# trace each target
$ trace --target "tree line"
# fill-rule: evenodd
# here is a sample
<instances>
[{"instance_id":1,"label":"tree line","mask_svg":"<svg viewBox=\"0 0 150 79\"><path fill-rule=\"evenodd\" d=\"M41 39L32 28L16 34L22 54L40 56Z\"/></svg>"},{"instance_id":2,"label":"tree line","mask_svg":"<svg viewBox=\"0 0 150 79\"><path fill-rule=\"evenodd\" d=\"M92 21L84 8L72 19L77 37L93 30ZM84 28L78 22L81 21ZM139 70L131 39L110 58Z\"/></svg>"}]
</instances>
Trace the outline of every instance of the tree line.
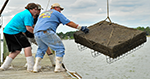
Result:
<instances>
[{"instance_id":1,"label":"tree line","mask_svg":"<svg viewBox=\"0 0 150 79\"><path fill-rule=\"evenodd\" d=\"M77 31L69 31L71 32L62 33L64 32L57 33L58 36L62 39L74 39L73 34Z\"/></svg>"},{"instance_id":2,"label":"tree line","mask_svg":"<svg viewBox=\"0 0 150 79\"><path fill-rule=\"evenodd\" d=\"M64 32L57 33L58 36L62 39L74 39L73 34L77 31L69 31L71 32L62 33ZM147 35L150 35L150 27L145 27L147 28L141 27L140 26L136 28L133 29L142 30L140 31L145 31Z\"/></svg>"},{"instance_id":3,"label":"tree line","mask_svg":"<svg viewBox=\"0 0 150 79\"><path fill-rule=\"evenodd\" d=\"M146 32L146 35L150 35L150 27L145 27L147 28L142 27L138 27L134 29L140 30Z\"/></svg>"}]
</instances>

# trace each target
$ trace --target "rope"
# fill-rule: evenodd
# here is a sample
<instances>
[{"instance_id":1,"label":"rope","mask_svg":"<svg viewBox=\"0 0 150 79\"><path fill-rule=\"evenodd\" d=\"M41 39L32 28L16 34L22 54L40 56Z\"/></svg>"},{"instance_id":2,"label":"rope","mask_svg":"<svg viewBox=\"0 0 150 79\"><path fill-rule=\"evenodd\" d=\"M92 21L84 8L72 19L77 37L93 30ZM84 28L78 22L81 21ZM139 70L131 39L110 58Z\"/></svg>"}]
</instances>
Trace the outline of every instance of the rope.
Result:
<instances>
[{"instance_id":1,"label":"rope","mask_svg":"<svg viewBox=\"0 0 150 79\"><path fill-rule=\"evenodd\" d=\"M109 17L109 1L107 0L107 19L106 17L105 21L108 19L110 22L111 25L111 21ZM109 45L111 37L112 37L114 31L114 27L113 27L109 37L109 39L107 43L107 47Z\"/></svg>"},{"instance_id":2,"label":"rope","mask_svg":"<svg viewBox=\"0 0 150 79\"><path fill-rule=\"evenodd\" d=\"M107 0L107 18L105 20L109 19L108 20L110 21L111 24L111 21L109 17L109 1Z\"/></svg>"},{"instance_id":3,"label":"rope","mask_svg":"<svg viewBox=\"0 0 150 79\"><path fill-rule=\"evenodd\" d=\"M50 1L51 0L48 0L47 6L46 9L47 11Z\"/></svg>"}]
</instances>

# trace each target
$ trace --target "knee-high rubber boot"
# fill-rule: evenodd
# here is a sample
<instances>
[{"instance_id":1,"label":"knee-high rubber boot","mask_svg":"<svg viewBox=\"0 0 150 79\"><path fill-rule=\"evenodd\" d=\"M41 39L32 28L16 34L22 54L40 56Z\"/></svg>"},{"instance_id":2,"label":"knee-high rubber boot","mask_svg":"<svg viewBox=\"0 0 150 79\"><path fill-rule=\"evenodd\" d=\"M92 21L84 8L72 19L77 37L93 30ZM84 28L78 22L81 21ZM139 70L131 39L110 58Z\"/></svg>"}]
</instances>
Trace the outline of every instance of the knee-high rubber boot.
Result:
<instances>
[{"instance_id":1,"label":"knee-high rubber boot","mask_svg":"<svg viewBox=\"0 0 150 79\"><path fill-rule=\"evenodd\" d=\"M34 61L34 57L32 56L28 56L30 57L26 57L27 65L27 71L32 72L33 71Z\"/></svg>"},{"instance_id":2,"label":"knee-high rubber boot","mask_svg":"<svg viewBox=\"0 0 150 79\"><path fill-rule=\"evenodd\" d=\"M39 71L41 68L40 64L41 58L40 57L36 57L35 63L33 69L34 74L35 73L39 72Z\"/></svg>"},{"instance_id":3,"label":"knee-high rubber boot","mask_svg":"<svg viewBox=\"0 0 150 79\"><path fill-rule=\"evenodd\" d=\"M27 68L28 64L27 63L23 66L26 68Z\"/></svg>"},{"instance_id":4,"label":"knee-high rubber boot","mask_svg":"<svg viewBox=\"0 0 150 79\"><path fill-rule=\"evenodd\" d=\"M7 56L4 62L0 68L1 71L7 70L9 67L13 59L8 56Z\"/></svg>"},{"instance_id":5,"label":"knee-high rubber boot","mask_svg":"<svg viewBox=\"0 0 150 79\"><path fill-rule=\"evenodd\" d=\"M48 55L50 60L53 67L55 67L55 55L53 54L49 55Z\"/></svg>"},{"instance_id":6,"label":"knee-high rubber boot","mask_svg":"<svg viewBox=\"0 0 150 79\"><path fill-rule=\"evenodd\" d=\"M56 57L56 64L54 72L57 73L58 72L62 72L66 70L62 67L62 62L63 58L61 57Z\"/></svg>"}]
</instances>

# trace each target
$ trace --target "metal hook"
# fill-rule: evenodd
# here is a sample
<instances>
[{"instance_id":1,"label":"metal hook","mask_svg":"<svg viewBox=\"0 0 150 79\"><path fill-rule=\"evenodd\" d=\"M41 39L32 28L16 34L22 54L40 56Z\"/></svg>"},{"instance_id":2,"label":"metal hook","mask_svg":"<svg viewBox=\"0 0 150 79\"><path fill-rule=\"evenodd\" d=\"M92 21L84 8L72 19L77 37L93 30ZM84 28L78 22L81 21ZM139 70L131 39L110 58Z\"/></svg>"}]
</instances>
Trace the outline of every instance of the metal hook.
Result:
<instances>
[{"instance_id":1,"label":"metal hook","mask_svg":"<svg viewBox=\"0 0 150 79\"><path fill-rule=\"evenodd\" d=\"M88 48L80 44L77 44L78 49L81 51L85 50L86 49Z\"/></svg>"},{"instance_id":2,"label":"metal hook","mask_svg":"<svg viewBox=\"0 0 150 79\"><path fill-rule=\"evenodd\" d=\"M100 55L101 55L101 53L97 51L92 50L91 53L92 57L94 57L94 58Z\"/></svg>"}]
</instances>

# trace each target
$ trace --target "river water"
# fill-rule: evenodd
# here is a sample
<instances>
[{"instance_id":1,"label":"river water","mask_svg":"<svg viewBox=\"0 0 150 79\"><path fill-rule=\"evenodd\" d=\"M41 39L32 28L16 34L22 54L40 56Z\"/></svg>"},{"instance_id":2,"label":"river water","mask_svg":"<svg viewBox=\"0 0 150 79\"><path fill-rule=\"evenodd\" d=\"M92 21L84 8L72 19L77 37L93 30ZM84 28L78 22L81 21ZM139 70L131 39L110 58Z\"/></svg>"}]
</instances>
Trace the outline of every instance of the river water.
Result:
<instances>
[{"instance_id":1,"label":"river water","mask_svg":"<svg viewBox=\"0 0 150 79\"><path fill-rule=\"evenodd\" d=\"M150 43L150 36L149 38L148 36L147 41L143 46L143 47L126 56L119 60L115 62L110 64L106 62L106 57L105 55L101 55L94 58L91 54L91 49L87 49L83 51L79 51L77 45L74 40L63 40L63 42L65 46L66 50L65 53L66 53L64 57L64 61L63 61L66 66L69 70L78 72L83 78L84 79L150 79ZM37 47L33 45L33 54L34 52L35 54Z\"/></svg>"}]
</instances>

